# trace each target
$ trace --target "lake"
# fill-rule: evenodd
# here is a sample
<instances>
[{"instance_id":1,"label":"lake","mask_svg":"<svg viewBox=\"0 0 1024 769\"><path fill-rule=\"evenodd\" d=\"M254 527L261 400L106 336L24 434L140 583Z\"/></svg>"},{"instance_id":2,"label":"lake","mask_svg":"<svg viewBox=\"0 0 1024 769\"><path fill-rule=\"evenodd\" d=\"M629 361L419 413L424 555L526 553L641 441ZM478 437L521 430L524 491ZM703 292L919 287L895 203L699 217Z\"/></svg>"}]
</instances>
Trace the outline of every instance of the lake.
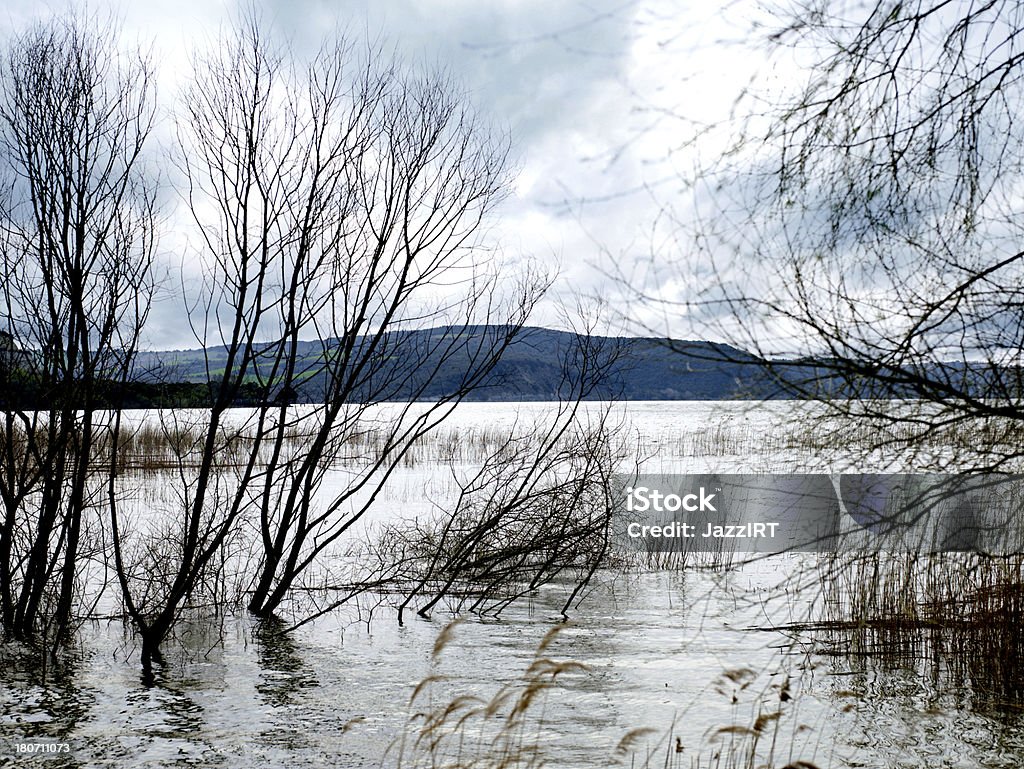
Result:
<instances>
[{"instance_id":1,"label":"lake","mask_svg":"<svg viewBox=\"0 0 1024 769\"><path fill-rule=\"evenodd\" d=\"M451 629L451 638L435 656L435 641L453 616L436 609L429 620L408 613L402 626L388 605L368 598L282 636L238 613L185 626L166 648L167 660L150 681L140 673L137 643L119 620L99 618L84 622L70 655L44 672L13 644L6 644L0 684L0 716L12 766L188 766L259 767L497 765L473 760L503 750L523 767L539 758L556 767L630 766L700 767L770 763L778 768L798 758L820 767L1018 767L1024 762L1024 687L1020 687L1014 648L1002 648L999 666L956 652L940 630L890 636L868 630L822 633L798 629L823 597L816 553L773 556L718 569L652 570L634 566L600 571L565 625L560 614L569 586L555 582L507 608L498 618L469 615ZM649 472L831 472L846 469L843 462L780 438L813 407L789 403L664 403L628 403L623 416ZM424 457L400 469L354 537L372 537L375 527L403 517L425 515L444 500L451 466ZM493 431L543 418L549 404L463 404L442 431L439 444L479 428ZM527 689L532 698L512 731L502 728ZM54 754L18 753L18 744L68 746ZM425 723L433 723L434 753L420 736ZM550 630L559 628L541 654L536 650ZM112 610L101 600L96 615Z\"/></svg>"}]
</instances>

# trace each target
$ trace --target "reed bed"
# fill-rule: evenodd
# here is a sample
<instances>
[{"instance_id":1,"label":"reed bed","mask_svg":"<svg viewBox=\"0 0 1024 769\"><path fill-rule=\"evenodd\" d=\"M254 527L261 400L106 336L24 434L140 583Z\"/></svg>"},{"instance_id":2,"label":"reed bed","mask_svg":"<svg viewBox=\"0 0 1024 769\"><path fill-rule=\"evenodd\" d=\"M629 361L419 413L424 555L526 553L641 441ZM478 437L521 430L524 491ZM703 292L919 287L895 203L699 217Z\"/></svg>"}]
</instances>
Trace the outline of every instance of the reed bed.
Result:
<instances>
[{"instance_id":1,"label":"reed bed","mask_svg":"<svg viewBox=\"0 0 1024 769\"><path fill-rule=\"evenodd\" d=\"M1015 623L1024 618L1024 554L1003 556L966 552L941 553L878 553L834 554L824 562L822 574L823 621L835 624L950 627L991 626L998 623Z\"/></svg>"},{"instance_id":2,"label":"reed bed","mask_svg":"<svg viewBox=\"0 0 1024 769\"><path fill-rule=\"evenodd\" d=\"M191 466L190 456L197 453L206 434L204 425L182 422L149 420L133 428L122 428L118 437L118 467L120 471L146 473ZM483 426L457 427L443 427L415 442L403 456L401 465L407 468L435 464L469 464L482 461L510 440L507 429ZM369 423L348 425L343 440L344 449L336 461L341 465L356 462L365 457L380 456L393 438L393 430L390 426L377 427ZM220 458L224 464L243 461L257 438L253 425L243 425L222 429ZM308 444L315 436L317 428L315 421L298 421L285 427L282 443L285 450L296 449ZM109 462L111 433L101 433L97 449L97 462Z\"/></svg>"},{"instance_id":3,"label":"reed bed","mask_svg":"<svg viewBox=\"0 0 1024 769\"><path fill-rule=\"evenodd\" d=\"M756 404L746 408L733 404L722 412L693 421L668 422L652 433L642 436L639 455L653 461L711 460L718 466L740 466L744 472L819 472L858 466L884 472L994 470L1016 472L1024 469L1024 453L1019 426L1007 419L947 417L925 404L866 404L864 417L831 415L818 404L793 404L786 406Z\"/></svg>"}]
</instances>

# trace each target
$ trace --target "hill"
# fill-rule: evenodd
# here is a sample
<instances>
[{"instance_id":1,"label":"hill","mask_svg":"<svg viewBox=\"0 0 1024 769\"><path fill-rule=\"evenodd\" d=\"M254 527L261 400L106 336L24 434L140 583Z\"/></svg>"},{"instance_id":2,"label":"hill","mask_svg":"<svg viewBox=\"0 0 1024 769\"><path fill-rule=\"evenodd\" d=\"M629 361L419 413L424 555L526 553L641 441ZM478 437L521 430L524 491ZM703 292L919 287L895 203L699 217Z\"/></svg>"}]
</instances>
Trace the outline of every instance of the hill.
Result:
<instances>
[{"instance_id":1,"label":"hill","mask_svg":"<svg viewBox=\"0 0 1024 769\"><path fill-rule=\"evenodd\" d=\"M703 341L672 341L654 338L598 337L591 339L611 361L606 379L593 391L592 398L616 397L632 400L705 400L779 397L778 386L769 381L753 356L735 348ZM468 399L477 401L542 400L557 398L563 385L563 369L571 366L576 337L571 333L540 328L527 328L510 346L496 367ZM187 383L200 386L222 375L227 361L225 347L149 352L140 355L138 382L146 384ZM337 339L323 342L300 342L297 349L298 368L304 371L295 398L298 402L323 401L325 387L324 358L339 346ZM470 365L468 352L445 360L421 397L435 398L451 391ZM446 331L437 329L396 332L401 336L388 343L392 349L430 350ZM459 330L462 335L470 337L466 350L485 342L491 327L473 327ZM386 392L386 400L407 399L412 385L407 382Z\"/></svg>"}]
</instances>

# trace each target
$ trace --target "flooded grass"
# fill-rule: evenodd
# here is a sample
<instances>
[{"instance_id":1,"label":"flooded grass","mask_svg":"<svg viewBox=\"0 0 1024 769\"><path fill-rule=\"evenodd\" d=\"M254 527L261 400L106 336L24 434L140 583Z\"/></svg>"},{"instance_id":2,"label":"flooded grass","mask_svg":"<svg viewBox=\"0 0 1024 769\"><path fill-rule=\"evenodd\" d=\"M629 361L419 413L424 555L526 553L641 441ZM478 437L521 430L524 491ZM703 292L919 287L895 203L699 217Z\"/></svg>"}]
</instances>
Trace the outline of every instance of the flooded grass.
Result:
<instances>
[{"instance_id":1,"label":"flooded grass","mask_svg":"<svg viewBox=\"0 0 1024 769\"><path fill-rule=\"evenodd\" d=\"M164 418L155 413L135 424L123 427L119 434L117 464L119 471L129 473L150 473L194 466L207 430L197 416ZM445 464L469 464L482 462L509 441L509 431L504 427L481 425L443 426L415 442L402 459L403 467ZM341 465L380 455L394 433L390 426L376 426L376 420L368 419L363 422L343 425L345 450L335 461ZM243 419L240 423L227 425L221 432L221 466L238 465L246 459L251 446L258 438L256 425ZM309 443L316 435L315 412L311 420L293 419L284 429L284 450L299 448ZM109 433L103 433L97 449L98 462L109 462L111 441ZM13 434L15 448L25 446L24 433L16 427Z\"/></svg>"},{"instance_id":2,"label":"flooded grass","mask_svg":"<svg viewBox=\"0 0 1024 769\"><path fill-rule=\"evenodd\" d=\"M952 552L920 555L887 553L831 558L823 579L820 618L788 628L818 639L823 653L844 660L855 669L910 670L924 679L934 691L958 693L959 707L988 715L1024 710L1024 555L998 557L975 553Z\"/></svg>"},{"instance_id":3,"label":"flooded grass","mask_svg":"<svg viewBox=\"0 0 1024 769\"><path fill-rule=\"evenodd\" d=\"M908 627L963 629L1019 625L1024 616L1024 555L998 556L965 552L949 552L925 554L884 552L833 555L822 566L822 622L837 625Z\"/></svg>"}]
</instances>

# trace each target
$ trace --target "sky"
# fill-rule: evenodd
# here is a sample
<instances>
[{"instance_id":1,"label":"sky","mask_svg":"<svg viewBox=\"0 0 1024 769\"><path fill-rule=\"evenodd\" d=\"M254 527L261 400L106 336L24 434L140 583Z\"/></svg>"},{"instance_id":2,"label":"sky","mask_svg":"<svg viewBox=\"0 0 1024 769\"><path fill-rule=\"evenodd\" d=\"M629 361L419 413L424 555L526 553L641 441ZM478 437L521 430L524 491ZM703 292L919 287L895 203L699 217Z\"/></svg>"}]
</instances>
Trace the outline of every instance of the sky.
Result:
<instances>
[{"instance_id":1,"label":"sky","mask_svg":"<svg viewBox=\"0 0 1024 769\"><path fill-rule=\"evenodd\" d=\"M628 333L667 331L678 336L714 336L713 332L678 318L640 312L627 286L640 283L669 301L685 300L700 266L683 266L687 254L663 223L693 203L683 179L701 154L717 151L713 133L695 149L688 141L695 129L724 120L740 90L765 61L743 43L755 20L752 3L735 3L723 9L707 3L655 0L507 0L483 2L476 0L268 0L256 4L269 30L300 53L314 50L324 37L337 34L386 40L409 63L445 67L461 80L478 111L511 133L515 165L511 193L492 219L493 237L510 261L533 259L558 271L559 279L534 319L539 325L559 326L561 306L578 298L607 301L605 330ZM242 5L224 0L157 0L109 5L93 0L88 9L121 18L123 42L151 47L157 67L159 103L167 115L173 109L174 95L189 79L192 52L209 45ZM173 289L165 291L154 306L145 344L153 349L196 346L181 318L183 308ZM7 34L50 14L81 7L73 3L6 0L0 20ZM181 248L180 218L170 217L170 233L161 240L162 258L171 265Z\"/></svg>"}]
</instances>

